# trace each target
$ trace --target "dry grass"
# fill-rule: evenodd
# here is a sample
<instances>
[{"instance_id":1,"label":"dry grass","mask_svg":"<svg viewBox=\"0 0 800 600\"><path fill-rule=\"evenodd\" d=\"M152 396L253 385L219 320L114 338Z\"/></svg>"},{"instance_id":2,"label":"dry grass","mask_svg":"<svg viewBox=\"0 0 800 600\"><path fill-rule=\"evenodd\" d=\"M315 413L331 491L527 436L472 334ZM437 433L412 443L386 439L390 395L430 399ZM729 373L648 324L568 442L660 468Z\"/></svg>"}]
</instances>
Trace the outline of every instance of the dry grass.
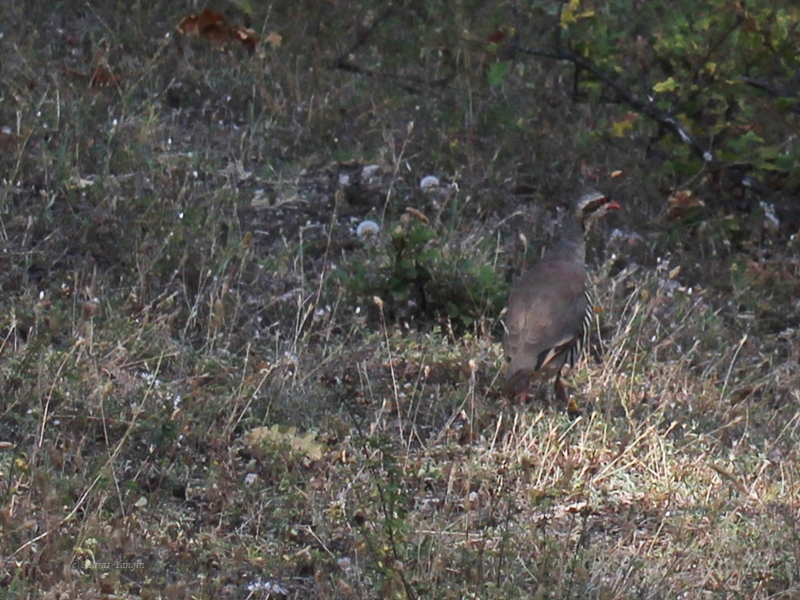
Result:
<instances>
[{"instance_id":1,"label":"dry grass","mask_svg":"<svg viewBox=\"0 0 800 600\"><path fill-rule=\"evenodd\" d=\"M126 15L64 10L53 16L39 5L7 8L9 24L37 23L34 39L8 35L15 107L2 109L4 132L0 279L0 596L12 598L673 598L678 597L791 598L800 593L798 377L800 355L791 278L800 263L791 245L778 262L746 267L732 254L707 260L708 281L698 288L693 252L667 254L663 221L635 226L660 210L647 183L656 177L634 163L615 192L629 210L624 226L647 237L614 239L605 228L590 243L599 315L595 351L569 378L585 414L571 421L559 406L512 406L498 396L500 300L521 256L550 239L546 196L600 143L555 120L546 134L515 128L514 105L486 87L479 52L465 44L452 87L421 98L367 78L330 70L290 26L293 14L260 15L262 29L284 33L284 50L254 55L190 43L182 55L143 24L180 20L164 8L139 6ZM51 68L48 55L75 70L88 70L73 42L82 38L122 76L120 88L97 89L71 72ZM460 185L433 197L417 189L422 175L454 176ZM533 202L520 201L510 192L524 174L542 175ZM381 235L362 242L352 231L366 217L383 223ZM536 155L562 161L541 174L531 163ZM710 253L720 240L698 236L697 246ZM357 185L350 180L371 163L378 168ZM415 248L413 235L430 236Z\"/></svg>"}]
</instances>

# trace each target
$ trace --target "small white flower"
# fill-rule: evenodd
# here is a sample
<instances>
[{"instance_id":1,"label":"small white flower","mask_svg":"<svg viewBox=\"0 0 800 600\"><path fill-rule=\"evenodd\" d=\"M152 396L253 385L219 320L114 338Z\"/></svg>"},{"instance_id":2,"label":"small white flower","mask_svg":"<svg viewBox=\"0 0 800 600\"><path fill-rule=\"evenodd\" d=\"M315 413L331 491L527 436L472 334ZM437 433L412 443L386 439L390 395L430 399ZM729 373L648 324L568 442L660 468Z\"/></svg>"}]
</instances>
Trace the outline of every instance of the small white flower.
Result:
<instances>
[{"instance_id":1,"label":"small white flower","mask_svg":"<svg viewBox=\"0 0 800 600\"><path fill-rule=\"evenodd\" d=\"M432 189L440 187L440 180L436 176L432 175L428 175L423 178L420 182L420 188L422 192L426 192Z\"/></svg>"},{"instance_id":2,"label":"small white flower","mask_svg":"<svg viewBox=\"0 0 800 600\"><path fill-rule=\"evenodd\" d=\"M377 236L380 231L380 226L376 222L369 220L363 220L358 226L356 230L356 234L359 239L363 240L369 238L373 238Z\"/></svg>"}]
</instances>

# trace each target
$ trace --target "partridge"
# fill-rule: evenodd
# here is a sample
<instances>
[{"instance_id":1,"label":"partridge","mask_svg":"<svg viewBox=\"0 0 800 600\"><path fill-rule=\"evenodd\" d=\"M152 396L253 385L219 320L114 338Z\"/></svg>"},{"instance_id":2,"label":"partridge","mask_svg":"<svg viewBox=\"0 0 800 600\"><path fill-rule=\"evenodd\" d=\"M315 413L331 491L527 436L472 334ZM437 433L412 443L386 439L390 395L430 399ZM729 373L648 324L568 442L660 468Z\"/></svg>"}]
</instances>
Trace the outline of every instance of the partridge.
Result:
<instances>
[{"instance_id":1,"label":"partridge","mask_svg":"<svg viewBox=\"0 0 800 600\"><path fill-rule=\"evenodd\" d=\"M570 214L566 215L560 240L547 252L543 258L515 281L511 288L507 313L504 347L508 363L505 380L504 392L511 397L526 397L531 378L548 378L555 375L555 395L567 404L568 414L578 413L577 403L571 401L561 378L561 371L565 364L574 365L589 331L593 310L587 287L584 234L593 222L611 210L619 209L620 205L598 192L590 192L579 198Z\"/></svg>"}]
</instances>

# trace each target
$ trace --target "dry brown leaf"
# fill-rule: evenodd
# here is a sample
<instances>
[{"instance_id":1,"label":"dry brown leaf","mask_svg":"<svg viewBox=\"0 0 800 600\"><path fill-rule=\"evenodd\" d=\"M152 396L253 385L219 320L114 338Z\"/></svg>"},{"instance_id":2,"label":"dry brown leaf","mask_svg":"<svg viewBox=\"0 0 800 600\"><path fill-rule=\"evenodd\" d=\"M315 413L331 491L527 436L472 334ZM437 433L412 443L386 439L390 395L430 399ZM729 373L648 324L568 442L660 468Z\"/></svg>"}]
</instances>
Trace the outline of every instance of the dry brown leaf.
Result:
<instances>
[{"instance_id":1,"label":"dry brown leaf","mask_svg":"<svg viewBox=\"0 0 800 600\"><path fill-rule=\"evenodd\" d=\"M219 34L220 30L229 27L222 13L206 8L198 15L191 15L183 19L177 28L177 32L182 35L201 37L212 39Z\"/></svg>"},{"instance_id":2,"label":"dry brown leaf","mask_svg":"<svg viewBox=\"0 0 800 600\"><path fill-rule=\"evenodd\" d=\"M240 43L250 51L254 51L258 41L258 35L251 29L240 27L235 27L229 24L222 13L206 8L200 14L192 15L183 19L176 29L177 36L199 37L217 44L225 44L232 41Z\"/></svg>"},{"instance_id":3,"label":"dry brown leaf","mask_svg":"<svg viewBox=\"0 0 800 600\"><path fill-rule=\"evenodd\" d=\"M690 190L678 190L668 200L668 220L680 220L698 211L704 207L703 201L693 195Z\"/></svg>"},{"instance_id":4,"label":"dry brown leaf","mask_svg":"<svg viewBox=\"0 0 800 600\"><path fill-rule=\"evenodd\" d=\"M274 31L269 33L265 39L266 42L270 45L273 50L280 47L282 43L282 36Z\"/></svg>"},{"instance_id":5,"label":"dry brown leaf","mask_svg":"<svg viewBox=\"0 0 800 600\"><path fill-rule=\"evenodd\" d=\"M429 220L426 215L417 209L412 207L406 207L405 212L409 215L414 217L423 223L428 224Z\"/></svg>"}]
</instances>

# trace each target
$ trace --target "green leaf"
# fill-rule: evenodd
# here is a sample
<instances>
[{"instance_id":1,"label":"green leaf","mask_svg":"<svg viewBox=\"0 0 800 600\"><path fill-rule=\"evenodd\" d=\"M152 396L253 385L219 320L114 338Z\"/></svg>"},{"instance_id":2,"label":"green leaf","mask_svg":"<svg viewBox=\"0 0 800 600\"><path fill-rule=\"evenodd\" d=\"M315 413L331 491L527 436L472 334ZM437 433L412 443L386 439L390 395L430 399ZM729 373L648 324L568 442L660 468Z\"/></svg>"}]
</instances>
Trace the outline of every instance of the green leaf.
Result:
<instances>
[{"instance_id":1,"label":"green leaf","mask_svg":"<svg viewBox=\"0 0 800 600\"><path fill-rule=\"evenodd\" d=\"M438 258L439 254L438 249L434 248L430 248L420 252L417 258L418 262L422 263L430 261Z\"/></svg>"},{"instance_id":2,"label":"green leaf","mask_svg":"<svg viewBox=\"0 0 800 600\"><path fill-rule=\"evenodd\" d=\"M448 316L453 319L458 318L461 314L459 307L453 302L448 300L446 303L447 305Z\"/></svg>"},{"instance_id":3,"label":"green leaf","mask_svg":"<svg viewBox=\"0 0 800 600\"><path fill-rule=\"evenodd\" d=\"M775 100L775 105L777 109L784 110L791 110L797 105L798 101L796 98L788 97L782 97Z\"/></svg>"},{"instance_id":4,"label":"green leaf","mask_svg":"<svg viewBox=\"0 0 800 600\"><path fill-rule=\"evenodd\" d=\"M488 82L491 87L495 87L502 83L503 80L507 75L510 69L508 62L499 62L501 63L496 63L491 66L488 73Z\"/></svg>"},{"instance_id":5,"label":"green leaf","mask_svg":"<svg viewBox=\"0 0 800 600\"><path fill-rule=\"evenodd\" d=\"M653 90L658 93L677 90L678 85L673 77L669 77L667 80L657 83L653 86Z\"/></svg>"},{"instance_id":6,"label":"green leaf","mask_svg":"<svg viewBox=\"0 0 800 600\"><path fill-rule=\"evenodd\" d=\"M420 247L436 236L435 232L431 228L423 226L416 226L408 234L408 240L413 246Z\"/></svg>"},{"instance_id":7,"label":"green leaf","mask_svg":"<svg viewBox=\"0 0 800 600\"><path fill-rule=\"evenodd\" d=\"M569 2L563 6L561 17L561 27L569 26L568 25L577 21L576 13L580 6L580 0L569 0Z\"/></svg>"}]
</instances>

